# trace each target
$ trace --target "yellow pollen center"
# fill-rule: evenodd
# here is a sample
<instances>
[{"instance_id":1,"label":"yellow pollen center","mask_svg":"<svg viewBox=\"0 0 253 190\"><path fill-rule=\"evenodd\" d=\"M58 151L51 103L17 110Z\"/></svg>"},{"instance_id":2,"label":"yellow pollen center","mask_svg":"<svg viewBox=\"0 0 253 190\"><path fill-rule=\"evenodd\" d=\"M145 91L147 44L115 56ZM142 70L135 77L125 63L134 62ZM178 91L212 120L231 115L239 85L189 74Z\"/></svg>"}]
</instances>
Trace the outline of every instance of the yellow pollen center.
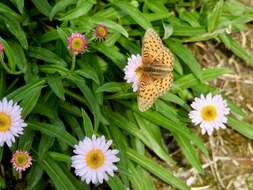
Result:
<instances>
[{"instance_id":1,"label":"yellow pollen center","mask_svg":"<svg viewBox=\"0 0 253 190\"><path fill-rule=\"evenodd\" d=\"M141 76L142 76L144 71L143 72L143 68L144 67L140 66L135 70L135 73L139 79Z\"/></svg>"},{"instance_id":2,"label":"yellow pollen center","mask_svg":"<svg viewBox=\"0 0 253 190\"><path fill-rule=\"evenodd\" d=\"M106 32L104 28L103 27L99 27L98 31L100 36L104 37L106 34Z\"/></svg>"},{"instance_id":3,"label":"yellow pollen center","mask_svg":"<svg viewBox=\"0 0 253 190\"><path fill-rule=\"evenodd\" d=\"M204 106L201 110L201 116L203 120L209 122L215 120L217 116L217 110L215 106L211 105L206 105L208 106Z\"/></svg>"},{"instance_id":4,"label":"yellow pollen center","mask_svg":"<svg viewBox=\"0 0 253 190\"><path fill-rule=\"evenodd\" d=\"M104 164L105 159L104 157L104 153L99 149L94 149L87 153L86 158L85 156L85 160L87 164L87 166L93 169L96 169L100 167Z\"/></svg>"},{"instance_id":5,"label":"yellow pollen center","mask_svg":"<svg viewBox=\"0 0 253 190\"><path fill-rule=\"evenodd\" d=\"M23 166L27 164L28 160L28 155L24 154L21 154L17 155L17 156L15 160L17 165L19 166Z\"/></svg>"},{"instance_id":6,"label":"yellow pollen center","mask_svg":"<svg viewBox=\"0 0 253 190\"><path fill-rule=\"evenodd\" d=\"M4 132L8 131L11 126L11 120L10 116L2 112L0 112L0 132Z\"/></svg>"},{"instance_id":7,"label":"yellow pollen center","mask_svg":"<svg viewBox=\"0 0 253 190\"><path fill-rule=\"evenodd\" d=\"M72 48L75 49L81 49L83 46L83 41L79 38L75 38L74 40L73 38L72 44Z\"/></svg>"}]
</instances>

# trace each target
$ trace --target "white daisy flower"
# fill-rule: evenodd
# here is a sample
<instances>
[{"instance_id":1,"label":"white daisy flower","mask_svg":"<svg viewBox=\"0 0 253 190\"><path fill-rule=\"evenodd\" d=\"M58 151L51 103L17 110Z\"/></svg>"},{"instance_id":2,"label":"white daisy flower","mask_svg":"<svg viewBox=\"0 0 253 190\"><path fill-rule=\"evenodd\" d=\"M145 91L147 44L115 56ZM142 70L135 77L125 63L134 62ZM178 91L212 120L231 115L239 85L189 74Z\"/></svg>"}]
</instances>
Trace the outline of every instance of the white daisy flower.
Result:
<instances>
[{"instance_id":1,"label":"white daisy flower","mask_svg":"<svg viewBox=\"0 0 253 190\"><path fill-rule=\"evenodd\" d=\"M126 83L132 83L132 87L134 92L136 92L139 88L140 84L139 79L140 76L138 76L137 70L142 64L142 57L138 54L136 55L132 55L132 56L128 58L128 62L124 69L125 75L124 79L128 82Z\"/></svg>"},{"instance_id":2,"label":"white daisy flower","mask_svg":"<svg viewBox=\"0 0 253 190\"><path fill-rule=\"evenodd\" d=\"M11 100L9 101L5 98L1 101L0 102L0 146L1 148L4 144L5 142L10 148L15 141L15 137L17 137L23 134L23 128L27 126L27 125L22 118L21 114L22 110L22 108Z\"/></svg>"},{"instance_id":3,"label":"white daisy flower","mask_svg":"<svg viewBox=\"0 0 253 190\"><path fill-rule=\"evenodd\" d=\"M30 155L27 151L21 151L17 150L13 155L11 161L11 162L13 166L17 172L21 172L24 171L32 165L32 157Z\"/></svg>"},{"instance_id":4,"label":"white daisy flower","mask_svg":"<svg viewBox=\"0 0 253 190\"><path fill-rule=\"evenodd\" d=\"M222 128L222 129L226 128L225 124L227 123L227 117L225 117L229 114L230 110L225 99L224 101L221 95L216 95L212 96L210 92L206 97L203 95L199 96L201 97L196 97L194 101L191 105L193 109L189 114L189 116L192 121L195 125L200 125L202 134L208 133L208 135L211 135L215 128L216 129Z\"/></svg>"},{"instance_id":5,"label":"white daisy flower","mask_svg":"<svg viewBox=\"0 0 253 190\"><path fill-rule=\"evenodd\" d=\"M113 176L115 172L118 168L113 164L119 161L119 159L116 155L119 151L115 149L112 150L108 148L112 145L112 140L106 141L105 137L103 136L97 138L94 134L91 138L86 137L76 145L74 147L74 151L75 155L71 157L72 163L72 167L75 168L75 174L81 177L81 180L86 182L88 185L91 181L94 184L103 183L104 179L106 181L109 179L108 175Z\"/></svg>"}]
</instances>

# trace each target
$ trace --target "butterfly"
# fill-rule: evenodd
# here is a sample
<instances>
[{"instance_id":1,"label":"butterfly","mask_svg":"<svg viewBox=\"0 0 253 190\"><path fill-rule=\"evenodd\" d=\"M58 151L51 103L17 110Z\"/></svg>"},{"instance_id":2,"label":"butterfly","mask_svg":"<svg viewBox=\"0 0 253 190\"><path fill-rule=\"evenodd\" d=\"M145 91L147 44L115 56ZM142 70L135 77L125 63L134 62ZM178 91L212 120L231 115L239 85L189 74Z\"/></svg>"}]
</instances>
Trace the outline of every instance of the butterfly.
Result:
<instances>
[{"instance_id":1,"label":"butterfly","mask_svg":"<svg viewBox=\"0 0 253 190\"><path fill-rule=\"evenodd\" d=\"M138 70L140 86L138 90L138 98L137 96L139 110L143 112L150 108L156 100L158 98L164 94L171 86L173 81L173 73L172 75L173 67L173 62L174 58L170 50L163 45L162 41L159 36L154 30L150 28L145 33L142 46L142 64Z\"/></svg>"}]
</instances>

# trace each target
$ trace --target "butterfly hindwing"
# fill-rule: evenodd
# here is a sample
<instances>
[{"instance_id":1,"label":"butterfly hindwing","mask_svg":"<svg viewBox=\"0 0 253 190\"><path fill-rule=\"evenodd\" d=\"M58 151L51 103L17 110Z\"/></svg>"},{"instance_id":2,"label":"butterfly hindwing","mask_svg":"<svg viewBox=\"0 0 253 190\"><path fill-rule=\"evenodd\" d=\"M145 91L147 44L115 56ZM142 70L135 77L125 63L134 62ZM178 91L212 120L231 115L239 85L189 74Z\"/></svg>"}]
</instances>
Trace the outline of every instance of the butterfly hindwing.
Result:
<instances>
[{"instance_id":1,"label":"butterfly hindwing","mask_svg":"<svg viewBox=\"0 0 253 190\"><path fill-rule=\"evenodd\" d=\"M138 96L138 106L140 111L145 111L151 107L158 97L162 96L171 86L172 85L173 77L172 73L170 73L170 74L163 78L157 79L155 81L151 82L147 82L143 79L142 78Z\"/></svg>"}]
</instances>

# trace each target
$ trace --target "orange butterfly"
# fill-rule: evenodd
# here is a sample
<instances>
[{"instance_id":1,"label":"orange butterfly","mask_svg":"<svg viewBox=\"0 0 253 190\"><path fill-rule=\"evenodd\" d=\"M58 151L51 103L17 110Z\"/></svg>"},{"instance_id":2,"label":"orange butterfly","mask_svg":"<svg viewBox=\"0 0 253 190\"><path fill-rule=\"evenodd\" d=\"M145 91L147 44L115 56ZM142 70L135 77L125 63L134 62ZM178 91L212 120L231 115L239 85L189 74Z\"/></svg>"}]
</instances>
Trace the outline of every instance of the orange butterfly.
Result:
<instances>
[{"instance_id":1,"label":"orange butterfly","mask_svg":"<svg viewBox=\"0 0 253 190\"><path fill-rule=\"evenodd\" d=\"M140 111L145 111L151 107L157 98L161 96L171 87L173 79L173 73L172 75L173 67L173 56L169 49L164 46L161 39L156 32L152 29L148 29L145 33L143 41L142 52L142 65L138 68L137 73L139 77L140 81L140 86L138 92L138 106Z\"/></svg>"}]
</instances>

